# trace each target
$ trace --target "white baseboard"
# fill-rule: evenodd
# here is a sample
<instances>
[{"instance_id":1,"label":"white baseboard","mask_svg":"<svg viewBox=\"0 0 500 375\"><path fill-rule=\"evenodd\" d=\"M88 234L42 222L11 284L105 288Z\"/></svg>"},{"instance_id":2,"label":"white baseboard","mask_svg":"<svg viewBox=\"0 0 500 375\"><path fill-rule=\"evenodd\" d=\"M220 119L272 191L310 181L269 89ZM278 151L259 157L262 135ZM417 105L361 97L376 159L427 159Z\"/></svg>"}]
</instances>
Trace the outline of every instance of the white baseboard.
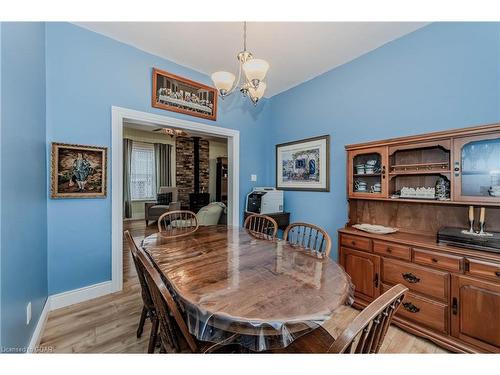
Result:
<instances>
[{"instance_id":1,"label":"white baseboard","mask_svg":"<svg viewBox=\"0 0 500 375\"><path fill-rule=\"evenodd\" d=\"M28 348L27 353L33 353L38 345L41 339L43 332L44 327L47 320L48 314L51 309L51 304L50 297L48 297L45 303L32 336Z\"/></svg>"},{"instance_id":2,"label":"white baseboard","mask_svg":"<svg viewBox=\"0 0 500 375\"><path fill-rule=\"evenodd\" d=\"M57 309L96 298L118 291L111 281L104 282L81 288L49 296L46 301L39 318L36 326L29 343L27 353L33 353L36 349L40 342L49 312Z\"/></svg>"},{"instance_id":3,"label":"white baseboard","mask_svg":"<svg viewBox=\"0 0 500 375\"><path fill-rule=\"evenodd\" d=\"M77 289L49 296L51 311L57 309L92 299L96 298L118 291L110 279L110 281L100 283Z\"/></svg>"}]
</instances>

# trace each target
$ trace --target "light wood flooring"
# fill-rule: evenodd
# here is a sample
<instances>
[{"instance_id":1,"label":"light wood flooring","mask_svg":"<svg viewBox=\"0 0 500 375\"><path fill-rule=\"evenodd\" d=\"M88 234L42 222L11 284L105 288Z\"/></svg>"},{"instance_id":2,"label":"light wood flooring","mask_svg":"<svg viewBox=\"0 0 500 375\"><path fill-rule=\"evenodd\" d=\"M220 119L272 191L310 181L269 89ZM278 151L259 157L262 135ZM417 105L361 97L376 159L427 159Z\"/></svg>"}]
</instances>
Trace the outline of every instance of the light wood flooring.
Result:
<instances>
[{"instance_id":1,"label":"light wood flooring","mask_svg":"<svg viewBox=\"0 0 500 375\"><path fill-rule=\"evenodd\" d=\"M140 287L132 260L127 246L124 242L123 259L123 291L78 304L63 308L50 312L48 318L41 341L39 346L53 353L146 353L150 328L149 321L145 326L143 336L139 339L135 336L142 307L142 301L140 293ZM447 351L426 340L407 333L391 325L381 349L381 353L446 353ZM335 336L357 315L358 311L349 307L342 307L332 319L325 323L325 328ZM152 225L146 228L143 220L138 221L124 221L124 228L129 230L138 244L145 236L156 231L156 226Z\"/></svg>"}]
</instances>

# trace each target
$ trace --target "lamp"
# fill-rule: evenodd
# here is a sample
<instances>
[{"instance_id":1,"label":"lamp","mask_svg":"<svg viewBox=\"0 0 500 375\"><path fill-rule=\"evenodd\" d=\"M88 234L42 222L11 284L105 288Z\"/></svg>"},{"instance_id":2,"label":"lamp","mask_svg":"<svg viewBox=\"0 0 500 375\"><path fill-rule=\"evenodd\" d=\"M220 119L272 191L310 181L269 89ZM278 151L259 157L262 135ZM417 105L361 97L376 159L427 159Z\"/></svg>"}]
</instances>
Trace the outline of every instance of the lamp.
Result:
<instances>
[{"instance_id":1,"label":"lamp","mask_svg":"<svg viewBox=\"0 0 500 375\"><path fill-rule=\"evenodd\" d=\"M254 59L252 54L246 50L246 22L243 23L243 51L237 54L237 58L240 64L237 81L235 75L229 72L221 71L216 72L211 75L212 80L222 99L234 92L236 88L244 95L250 99L255 106L264 94L266 87L264 80L269 69L269 63L262 59ZM243 83L242 80L242 69L244 73Z\"/></svg>"}]
</instances>

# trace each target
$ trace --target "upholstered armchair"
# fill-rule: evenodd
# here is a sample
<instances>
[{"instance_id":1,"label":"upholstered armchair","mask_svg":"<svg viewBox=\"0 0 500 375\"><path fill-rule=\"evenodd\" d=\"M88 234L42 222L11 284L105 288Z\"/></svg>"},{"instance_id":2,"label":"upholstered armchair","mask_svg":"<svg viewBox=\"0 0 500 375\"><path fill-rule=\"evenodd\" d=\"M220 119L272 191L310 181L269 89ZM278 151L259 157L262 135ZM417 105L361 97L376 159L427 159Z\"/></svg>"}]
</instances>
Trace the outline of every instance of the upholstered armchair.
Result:
<instances>
[{"instance_id":1,"label":"upholstered armchair","mask_svg":"<svg viewBox=\"0 0 500 375\"><path fill-rule=\"evenodd\" d=\"M157 196L157 202L149 202L145 203L145 216L146 226L148 226L150 221L157 221L161 215L165 213L165 212L179 210L181 209L181 204L178 200L178 188L174 187L160 187Z\"/></svg>"},{"instance_id":2,"label":"upholstered armchair","mask_svg":"<svg viewBox=\"0 0 500 375\"><path fill-rule=\"evenodd\" d=\"M215 225L219 223L221 216L225 211L227 207L223 203L219 202L213 202L208 205L201 208L196 215L197 217L198 223L200 226Z\"/></svg>"},{"instance_id":3,"label":"upholstered armchair","mask_svg":"<svg viewBox=\"0 0 500 375\"><path fill-rule=\"evenodd\" d=\"M221 202L213 202L208 205L201 208L196 214L193 213L191 214L196 216L196 220L190 219L177 219L169 222L173 228L180 227L185 228L189 227L193 227L215 225L219 224L221 216L226 210L226 206Z\"/></svg>"}]
</instances>

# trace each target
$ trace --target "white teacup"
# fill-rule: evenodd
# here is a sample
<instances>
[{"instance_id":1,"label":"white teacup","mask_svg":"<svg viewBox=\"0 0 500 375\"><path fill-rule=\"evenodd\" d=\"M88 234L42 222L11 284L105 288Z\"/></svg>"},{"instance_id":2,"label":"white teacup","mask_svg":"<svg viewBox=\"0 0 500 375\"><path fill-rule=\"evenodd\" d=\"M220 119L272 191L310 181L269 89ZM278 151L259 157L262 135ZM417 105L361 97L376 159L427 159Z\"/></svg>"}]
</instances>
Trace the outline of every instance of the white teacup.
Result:
<instances>
[{"instance_id":1,"label":"white teacup","mask_svg":"<svg viewBox=\"0 0 500 375\"><path fill-rule=\"evenodd\" d=\"M355 166L356 170L356 174L365 174L365 165L363 164L359 164Z\"/></svg>"},{"instance_id":2,"label":"white teacup","mask_svg":"<svg viewBox=\"0 0 500 375\"><path fill-rule=\"evenodd\" d=\"M363 181L355 181L354 185L356 190L362 192L367 190L367 183Z\"/></svg>"},{"instance_id":3,"label":"white teacup","mask_svg":"<svg viewBox=\"0 0 500 375\"><path fill-rule=\"evenodd\" d=\"M375 170L374 172L374 167L370 165L367 164L365 167L365 173L368 174L374 174Z\"/></svg>"}]
</instances>

